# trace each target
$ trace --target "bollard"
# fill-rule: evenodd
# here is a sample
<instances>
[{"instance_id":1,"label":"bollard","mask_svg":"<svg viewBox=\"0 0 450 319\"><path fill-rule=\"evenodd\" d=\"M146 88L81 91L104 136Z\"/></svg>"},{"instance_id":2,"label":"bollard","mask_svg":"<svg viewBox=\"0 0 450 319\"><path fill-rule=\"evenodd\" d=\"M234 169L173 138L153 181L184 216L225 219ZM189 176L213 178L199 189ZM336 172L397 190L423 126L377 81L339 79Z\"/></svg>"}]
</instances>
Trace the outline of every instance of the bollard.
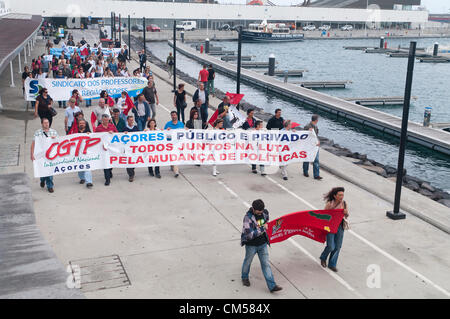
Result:
<instances>
[{"instance_id":1,"label":"bollard","mask_svg":"<svg viewBox=\"0 0 450 319\"><path fill-rule=\"evenodd\" d=\"M210 42L209 38L206 38L205 41L205 53L208 54L209 54L210 48Z\"/></svg>"},{"instance_id":2,"label":"bollard","mask_svg":"<svg viewBox=\"0 0 450 319\"><path fill-rule=\"evenodd\" d=\"M269 57L269 64L268 75L270 76L274 76L275 72L275 55L273 54L272 53Z\"/></svg>"},{"instance_id":3,"label":"bollard","mask_svg":"<svg viewBox=\"0 0 450 319\"><path fill-rule=\"evenodd\" d=\"M437 42L434 44L433 51L433 55L435 58L438 54L439 48L439 44Z\"/></svg>"},{"instance_id":4,"label":"bollard","mask_svg":"<svg viewBox=\"0 0 450 319\"><path fill-rule=\"evenodd\" d=\"M425 107L424 117L423 126L425 127L429 127L431 118L431 115L432 107Z\"/></svg>"},{"instance_id":5,"label":"bollard","mask_svg":"<svg viewBox=\"0 0 450 319\"><path fill-rule=\"evenodd\" d=\"M186 42L185 41L184 35L185 37L184 31L180 31L182 32L180 34L182 43Z\"/></svg>"},{"instance_id":6,"label":"bollard","mask_svg":"<svg viewBox=\"0 0 450 319\"><path fill-rule=\"evenodd\" d=\"M285 70L284 73L284 83L287 83L288 81L288 75L289 71L287 70Z\"/></svg>"},{"instance_id":7,"label":"bollard","mask_svg":"<svg viewBox=\"0 0 450 319\"><path fill-rule=\"evenodd\" d=\"M383 49L384 47L384 41L385 43L384 37L381 37L380 40L380 49Z\"/></svg>"}]
</instances>

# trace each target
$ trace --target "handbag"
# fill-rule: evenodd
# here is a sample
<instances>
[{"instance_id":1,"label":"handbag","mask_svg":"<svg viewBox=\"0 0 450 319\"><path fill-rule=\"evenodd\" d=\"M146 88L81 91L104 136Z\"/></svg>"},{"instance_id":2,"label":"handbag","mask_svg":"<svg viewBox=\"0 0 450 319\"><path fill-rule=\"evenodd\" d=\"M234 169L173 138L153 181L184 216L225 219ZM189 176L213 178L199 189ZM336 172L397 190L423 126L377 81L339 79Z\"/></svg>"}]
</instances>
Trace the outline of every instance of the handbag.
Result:
<instances>
[{"instance_id":1,"label":"handbag","mask_svg":"<svg viewBox=\"0 0 450 319\"><path fill-rule=\"evenodd\" d=\"M49 111L50 111L52 117L55 117L57 115L57 111L52 107L49 107Z\"/></svg>"}]
</instances>

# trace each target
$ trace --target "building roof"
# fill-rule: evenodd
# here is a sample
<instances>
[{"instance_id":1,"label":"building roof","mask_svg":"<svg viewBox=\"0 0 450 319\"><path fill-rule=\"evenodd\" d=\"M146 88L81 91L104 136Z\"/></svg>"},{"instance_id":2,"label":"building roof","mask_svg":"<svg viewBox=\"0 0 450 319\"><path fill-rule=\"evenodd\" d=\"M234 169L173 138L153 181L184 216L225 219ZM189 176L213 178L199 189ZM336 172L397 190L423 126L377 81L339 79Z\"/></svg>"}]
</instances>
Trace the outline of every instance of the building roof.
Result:
<instances>
[{"instance_id":1,"label":"building roof","mask_svg":"<svg viewBox=\"0 0 450 319\"><path fill-rule=\"evenodd\" d=\"M20 51L26 41L40 26L42 22L42 17L37 15L8 14L0 18L0 36L0 74L7 64L16 56L15 52Z\"/></svg>"}]
</instances>

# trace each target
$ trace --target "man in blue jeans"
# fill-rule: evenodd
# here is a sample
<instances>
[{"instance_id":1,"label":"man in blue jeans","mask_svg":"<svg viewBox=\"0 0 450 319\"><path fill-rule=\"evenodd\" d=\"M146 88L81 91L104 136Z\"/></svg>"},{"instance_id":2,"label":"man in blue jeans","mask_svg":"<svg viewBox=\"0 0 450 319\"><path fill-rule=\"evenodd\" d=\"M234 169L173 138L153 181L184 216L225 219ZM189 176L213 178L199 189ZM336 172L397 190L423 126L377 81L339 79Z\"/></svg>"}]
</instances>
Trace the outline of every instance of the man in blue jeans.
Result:
<instances>
[{"instance_id":1,"label":"man in blue jeans","mask_svg":"<svg viewBox=\"0 0 450 319\"><path fill-rule=\"evenodd\" d=\"M48 119L46 118L41 118L41 124L42 128L36 131L35 130L33 141L31 145L31 152L30 157L32 162L33 161L35 160L34 154L35 146L35 140L38 138L57 138L58 134L55 130L50 128L50 124ZM48 176L44 177L40 177L40 187L43 188L47 185L48 192L53 193L54 189L53 176Z\"/></svg>"},{"instance_id":2,"label":"man in blue jeans","mask_svg":"<svg viewBox=\"0 0 450 319\"><path fill-rule=\"evenodd\" d=\"M246 214L243 221L243 228L241 236L241 246L245 245L246 251L245 258L242 267L242 281L244 286L250 286L249 275L251 264L254 256L257 254L260 261L262 271L266 281L269 291L274 292L282 290L282 287L276 285L269 262L268 246L269 242L266 230L269 219L269 215L262 200L258 199L253 202L252 206Z\"/></svg>"},{"instance_id":3,"label":"man in blue jeans","mask_svg":"<svg viewBox=\"0 0 450 319\"><path fill-rule=\"evenodd\" d=\"M314 179L318 180L322 180L323 179L320 175L319 153L319 150L313 163L313 173ZM319 116L315 114L312 117L311 122L304 127L304 130L314 130L317 137L319 131L317 126L319 118ZM303 174L305 177L309 177L308 170L309 172L309 162L304 162L303 165ZM320 147L320 142L316 145Z\"/></svg>"},{"instance_id":4,"label":"man in blue jeans","mask_svg":"<svg viewBox=\"0 0 450 319\"><path fill-rule=\"evenodd\" d=\"M207 124L208 118L208 114L209 98L208 91L206 91L205 87L203 82L199 82L198 87L193 96L193 101L197 106L197 101L201 101L200 113L203 125Z\"/></svg>"}]
</instances>

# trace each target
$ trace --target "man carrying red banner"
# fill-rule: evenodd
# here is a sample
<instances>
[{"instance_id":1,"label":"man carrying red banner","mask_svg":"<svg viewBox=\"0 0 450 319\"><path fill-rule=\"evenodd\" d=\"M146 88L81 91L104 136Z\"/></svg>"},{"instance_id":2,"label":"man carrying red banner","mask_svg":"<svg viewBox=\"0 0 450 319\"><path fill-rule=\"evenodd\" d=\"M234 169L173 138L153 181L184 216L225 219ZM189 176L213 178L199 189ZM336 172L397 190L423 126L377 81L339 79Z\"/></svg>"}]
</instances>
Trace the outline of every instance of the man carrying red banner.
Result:
<instances>
[{"instance_id":1,"label":"man carrying red banner","mask_svg":"<svg viewBox=\"0 0 450 319\"><path fill-rule=\"evenodd\" d=\"M263 274L270 292L275 292L283 289L277 285L276 285L269 262L268 246L270 243L266 231L268 227L267 223L269 220L269 213L265 207L265 203L259 199L253 202L252 206L246 214L243 221L243 228L241 236L241 246L245 245L246 251L245 257L242 268L242 281L244 286L250 286L249 276L250 268L254 255L257 254L260 261Z\"/></svg>"}]
</instances>

